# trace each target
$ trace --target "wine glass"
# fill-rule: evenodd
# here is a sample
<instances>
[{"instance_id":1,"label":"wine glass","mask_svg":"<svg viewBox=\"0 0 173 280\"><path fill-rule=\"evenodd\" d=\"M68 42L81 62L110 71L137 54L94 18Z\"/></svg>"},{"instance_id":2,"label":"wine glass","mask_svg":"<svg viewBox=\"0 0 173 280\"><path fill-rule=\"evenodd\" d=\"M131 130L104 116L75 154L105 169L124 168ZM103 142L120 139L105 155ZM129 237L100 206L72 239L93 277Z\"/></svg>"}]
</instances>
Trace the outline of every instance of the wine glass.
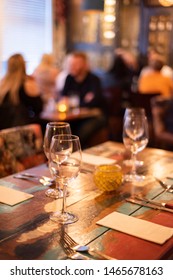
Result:
<instances>
[{"instance_id":1,"label":"wine glass","mask_svg":"<svg viewBox=\"0 0 173 280\"><path fill-rule=\"evenodd\" d=\"M148 135L148 123L147 118L145 114L145 110L142 108L127 108L128 112L126 113L125 111L125 115L123 127L123 142L126 148L131 151L132 157L131 155L132 163L132 168L131 173L124 176L124 180L130 182L137 182L145 180L145 176L137 174L136 171L136 163L135 165L136 157L137 153L143 150L146 146L147 145L149 136Z\"/></svg>"},{"instance_id":2,"label":"wine glass","mask_svg":"<svg viewBox=\"0 0 173 280\"><path fill-rule=\"evenodd\" d=\"M81 164L82 156L80 141L78 136L74 135L63 135L57 135L53 136L51 143L50 150L50 155L49 159L50 163L49 167L51 168L52 172L62 186L63 190L63 197L62 210L55 212L51 214L50 219L56 222L63 224L68 224L76 222L79 218L74 214L66 211L66 195L67 187L69 182L77 177L79 173Z\"/></svg>"},{"instance_id":3,"label":"wine glass","mask_svg":"<svg viewBox=\"0 0 173 280\"><path fill-rule=\"evenodd\" d=\"M70 124L66 122L49 122L48 124L47 122L44 138L44 142L43 144L44 152L48 160L48 166L50 163L49 158L49 154L50 146L52 138L54 135L65 134L71 134L71 131ZM57 181L55 177L56 186L55 189L50 188L45 192L48 197L57 198L62 198L63 196L63 191L60 189L58 181ZM54 174L52 173L51 174L54 178ZM49 168L50 170L51 172L51 168Z\"/></svg>"},{"instance_id":4,"label":"wine glass","mask_svg":"<svg viewBox=\"0 0 173 280\"><path fill-rule=\"evenodd\" d=\"M133 164L132 155L130 159L123 160L123 164L127 166L132 166ZM138 160L136 156L136 158L135 163L136 167L141 166L145 163L141 160ZM129 115L130 113L131 115L132 109L130 108L126 108L124 116L124 121L125 119L125 117ZM145 111L144 112L145 114Z\"/></svg>"}]
</instances>

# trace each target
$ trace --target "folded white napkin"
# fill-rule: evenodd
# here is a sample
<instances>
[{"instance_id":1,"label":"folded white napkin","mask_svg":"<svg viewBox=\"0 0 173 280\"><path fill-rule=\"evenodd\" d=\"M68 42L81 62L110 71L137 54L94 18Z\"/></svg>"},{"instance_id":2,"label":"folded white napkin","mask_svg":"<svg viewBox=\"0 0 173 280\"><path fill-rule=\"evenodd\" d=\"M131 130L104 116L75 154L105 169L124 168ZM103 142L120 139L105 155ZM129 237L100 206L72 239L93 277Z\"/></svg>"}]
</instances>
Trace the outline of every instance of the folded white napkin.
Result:
<instances>
[{"instance_id":1,"label":"folded white napkin","mask_svg":"<svg viewBox=\"0 0 173 280\"><path fill-rule=\"evenodd\" d=\"M82 153L82 162L89 164L95 165L110 164L114 164L116 161L114 159L110 159L105 157L93 155L83 152Z\"/></svg>"},{"instance_id":2,"label":"folded white napkin","mask_svg":"<svg viewBox=\"0 0 173 280\"><path fill-rule=\"evenodd\" d=\"M173 236L173 228L171 228L163 226L144 220L140 219L130 216L116 212L113 212L107 216L97 222L97 224L119 231L150 241L160 244L162 244L167 241L167 240Z\"/></svg>"},{"instance_id":3,"label":"folded white napkin","mask_svg":"<svg viewBox=\"0 0 173 280\"><path fill-rule=\"evenodd\" d=\"M12 206L21 202L29 199L33 197L33 195L13 189L4 186L0 186L0 202Z\"/></svg>"}]
</instances>

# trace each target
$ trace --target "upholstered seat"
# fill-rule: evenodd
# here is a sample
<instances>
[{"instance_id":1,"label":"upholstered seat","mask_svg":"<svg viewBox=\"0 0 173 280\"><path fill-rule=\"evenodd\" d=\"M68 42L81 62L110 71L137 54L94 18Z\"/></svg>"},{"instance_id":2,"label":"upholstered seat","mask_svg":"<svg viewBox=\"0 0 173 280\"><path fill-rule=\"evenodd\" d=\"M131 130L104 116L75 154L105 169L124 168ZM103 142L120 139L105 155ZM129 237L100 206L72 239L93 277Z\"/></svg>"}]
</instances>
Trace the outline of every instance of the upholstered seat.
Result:
<instances>
[{"instance_id":1,"label":"upholstered seat","mask_svg":"<svg viewBox=\"0 0 173 280\"><path fill-rule=\"evenodd\" d=\"M151 99L152 114L153 120L153 126L155 137L155 144L157 148L161 148L169 150L173 150L173 98L168 99L161 97L155 97Z\"/></svg>"},{"instance_id":2,"label":"upholstered seat","mask_svg":"<svg viewBox=\"0 0 173 280\"><path fill-rule=\"evenodd\" d=\"M6 176L23 170L27 168L30 168L37 165L45 162L45 156L43 150L43 138L41 129L40 125L36 124L32 124L28 125L22 126L0 130L0 177Z\"/></svg>"}]
</instances>

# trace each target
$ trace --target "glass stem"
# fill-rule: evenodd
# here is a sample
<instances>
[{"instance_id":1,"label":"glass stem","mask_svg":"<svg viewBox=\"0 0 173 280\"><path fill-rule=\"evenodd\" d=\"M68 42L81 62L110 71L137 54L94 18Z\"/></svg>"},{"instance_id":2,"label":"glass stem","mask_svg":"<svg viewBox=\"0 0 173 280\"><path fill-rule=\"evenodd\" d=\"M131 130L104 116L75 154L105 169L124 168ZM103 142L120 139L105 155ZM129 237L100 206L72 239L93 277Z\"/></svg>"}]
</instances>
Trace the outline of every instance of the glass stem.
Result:
<instances>
[{"instance_id":1,"label":"glass stem","mask_svg":"<svg viewBox=\"0 0 173 280\"><path fill-rule=\"evenodd\" d=\"M67 184L64 183L63 186L63 195L62 208L62 214L65 214L66 210L66 198Z\"/></svg>"},{"instance_id":2,"label":"glass stem","mask_svg":"<svg viewBox=\"0 0 173 280\"><path fill-rule=\"evenodd\" d=\"M136 153L132 153L132 170L131 171L132 175L136 175Z\"/></svg>"},{"instance_id":3,"label":"glass stem","mask_svg":"<svg viewBox=\"0 0 173 280\"><path fill-rule=\"evenodd\" d=\"M58 190L59 190L59 183L57 179L55 179L55 189Z\"/></svg>"},{"instance_id":4,"label":"glass stem","mask_svg":"<svg viewBox=\"0 0 173 280\"><path fill-rule=\"evenodd\" d=\"M55 187L57 191L61 192L62 191L60 187L59 181L56 179L56 182Z\"/></svg>"}]
</instances>

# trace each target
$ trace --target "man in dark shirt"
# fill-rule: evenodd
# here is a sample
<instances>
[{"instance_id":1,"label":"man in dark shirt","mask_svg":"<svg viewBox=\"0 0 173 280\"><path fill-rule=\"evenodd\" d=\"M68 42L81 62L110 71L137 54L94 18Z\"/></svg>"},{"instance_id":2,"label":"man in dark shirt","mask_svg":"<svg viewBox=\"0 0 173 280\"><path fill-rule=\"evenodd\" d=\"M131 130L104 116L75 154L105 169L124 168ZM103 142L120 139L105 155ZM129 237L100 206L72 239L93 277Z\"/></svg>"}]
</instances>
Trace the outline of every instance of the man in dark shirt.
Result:
<instances>
[{"instance_id":1,"label":"man in dark shirt","mask_svg":"<svg viewBox=\"0 0 173 280\"><path fill-rule=\"evenodd\" d=\"M81 143L83 147L87 146L87 141L92 135L97 133L97 129L98 130L106 126L106 122L104 101L102 93L101 81L97 76L90 71L87 57L85 53L79 52L73 53L70 61L69 70L69 74L66 79L64 87L62 93L63 96L69 96L73 93L79 96L80 103L80 107L96 108L100 109L102 113L99 117L91 118L78 122L72 130L80 137Z\"/></svg>"}]
</instances>

